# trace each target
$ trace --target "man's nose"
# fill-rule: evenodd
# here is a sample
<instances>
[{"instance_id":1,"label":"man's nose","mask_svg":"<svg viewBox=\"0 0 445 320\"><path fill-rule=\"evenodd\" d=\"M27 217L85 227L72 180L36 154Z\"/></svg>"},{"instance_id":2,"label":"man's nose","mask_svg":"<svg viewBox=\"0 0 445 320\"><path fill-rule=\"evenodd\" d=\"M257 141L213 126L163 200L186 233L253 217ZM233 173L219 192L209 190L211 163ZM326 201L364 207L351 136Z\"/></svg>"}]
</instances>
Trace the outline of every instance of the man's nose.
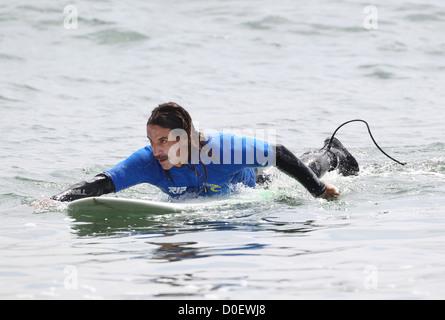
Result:
<instances>
[{"instance_id":1,"label":"man's nose","mask_svg":"<svg viewBox=\"0 0 445 320\"><path fill-rule=\"evenodd\" d=\"M161 147L155 146L151 147L153 148L153 153L155 157L162 155L164 155L165 152L163 148Z\"/></svg>"}]
</instances>

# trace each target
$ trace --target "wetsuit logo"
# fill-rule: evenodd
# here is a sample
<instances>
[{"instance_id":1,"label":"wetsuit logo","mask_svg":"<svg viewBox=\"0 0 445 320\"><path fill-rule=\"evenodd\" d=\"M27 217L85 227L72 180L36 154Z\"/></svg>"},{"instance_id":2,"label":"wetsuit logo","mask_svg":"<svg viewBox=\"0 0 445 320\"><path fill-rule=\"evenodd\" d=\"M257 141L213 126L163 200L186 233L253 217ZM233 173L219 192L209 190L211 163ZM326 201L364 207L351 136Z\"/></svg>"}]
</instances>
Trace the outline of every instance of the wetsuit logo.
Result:
<instances>
[{"instance_id":1,"label":"wetsuit logo","mask_svg":"<svg viewBox=\"0 0 445 320\"><path fill-rule=\"evenodd\" d=\"M206 186L198 186L178 187L168 187L169 193L175 195L181 195L185 193L207 193L205 194L221 192L222 188L222 187L218 185L214 184L209 184Z\"/></svg>"}]
</instances>

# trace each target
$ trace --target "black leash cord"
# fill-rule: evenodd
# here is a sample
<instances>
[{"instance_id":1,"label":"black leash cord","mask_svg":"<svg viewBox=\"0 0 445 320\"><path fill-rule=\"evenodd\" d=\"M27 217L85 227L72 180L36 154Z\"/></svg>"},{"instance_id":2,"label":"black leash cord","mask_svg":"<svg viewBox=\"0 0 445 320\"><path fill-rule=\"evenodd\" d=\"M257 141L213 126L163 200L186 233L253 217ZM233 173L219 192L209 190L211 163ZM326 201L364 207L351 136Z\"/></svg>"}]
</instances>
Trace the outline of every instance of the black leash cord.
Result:
<instances>
[{"instance_id":1,"label":"black leash cord","mask_svg":"<svg viewBox=\"0 0 445 320\"><path fill-rule=\"evenodd\" d=\"M382 150L382 149L377 143L374 138L372 134L369 126L367 122L363 120L359 119L355 119L346 122L339 126L334 132L329 142L327 149L330 150L334 138L338 130L347 124L351 123L352 122L362 122L366 125L370 136L372 140L376 146L382 153L395 162L403 166L407 164L406 162L401 162L388 155L387 153Z\"/></svg>"}]
</instances>

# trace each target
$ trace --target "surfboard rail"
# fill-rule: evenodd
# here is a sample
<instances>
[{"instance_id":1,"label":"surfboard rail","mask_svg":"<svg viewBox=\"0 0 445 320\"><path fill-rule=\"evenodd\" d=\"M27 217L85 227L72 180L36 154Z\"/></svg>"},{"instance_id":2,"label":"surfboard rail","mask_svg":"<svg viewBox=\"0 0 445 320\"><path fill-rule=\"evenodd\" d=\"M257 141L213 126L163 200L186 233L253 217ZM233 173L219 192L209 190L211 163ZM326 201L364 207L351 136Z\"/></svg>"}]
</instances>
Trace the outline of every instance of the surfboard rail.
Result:
<instances>
[{"instance_id":1,"label":"surfboard rail","mask_svg":"<svg viewBox=\"0 0 445 320\"><path fill-rule=\"evenodd\" d=\"M82 199L76 200L68 204L68 209L71 213L92 212L130 212L134 213L134 212L150 214L160 214L180 212L184 210L185 206L178 203L161 202L159 201L134 199L105 197L91 197Z\"/></svg>"}]
</instances>

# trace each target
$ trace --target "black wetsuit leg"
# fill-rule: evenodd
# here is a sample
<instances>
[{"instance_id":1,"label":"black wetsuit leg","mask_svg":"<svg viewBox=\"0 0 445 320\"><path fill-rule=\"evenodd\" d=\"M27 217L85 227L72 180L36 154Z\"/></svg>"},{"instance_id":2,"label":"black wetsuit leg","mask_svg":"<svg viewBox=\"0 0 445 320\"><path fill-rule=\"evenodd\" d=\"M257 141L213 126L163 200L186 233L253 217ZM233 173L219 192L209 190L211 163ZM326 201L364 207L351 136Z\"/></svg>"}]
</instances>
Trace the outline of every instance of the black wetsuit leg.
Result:
<instances>
[{"instance_id":1,"label":"black wetsuit leg","mask_svg":"<svg viewBox=\"0 0 445 320\"><path fill-rule=\"evenodd\" d=\"M328 172L333 171L337 167L338 163L337 157L334 153L330 151L323 150L321 151L307 152L300 157L301 161L307 165L317 176L319 179L323 176Z\"/></svg>"},{"instance_id":2,"label":"black wetsuit leg","mask_svg":"<svg viewBox=\"0 0 445 320\"><path fill-rule=\"evenodd\" d=\"M326 190L326 185L318 179L333 167L333 160L334 156L329 153L324 152L318 153L308 153L303 156L302 160L297 157L283 145L277 145L275 150L276 154L276 164L277 168L294 178L302 184L313 196L318 197L322 195Z\"/></svg>"},{"instance_id":3,"label":"black wetsuit leg","mask_svg":"<svg viewBox=\"0 0 445 320\"><path fill-rule=\"evenodd\" d=\"M53 196L51 199L63 202L69 202L87 197L91 197L100 196L104 194L111 193L115 192L115 186L111 178L106 174L102 173L94 177L92 180L80 182L72 186L59 194Z\"/></svg>"},{"instance_id":4,"label":"black wetsuit leg","mask_svg":"<svg viewBox=\"0 0 445 320\"><path fill-rule=\"evenodd\" d=\"M261 185L266 184L272 181L271 176L268 174L264 174L260 168L254 168L255 175L256 179L256 184L257 184Z\"/></svg>"}]
</instances>

